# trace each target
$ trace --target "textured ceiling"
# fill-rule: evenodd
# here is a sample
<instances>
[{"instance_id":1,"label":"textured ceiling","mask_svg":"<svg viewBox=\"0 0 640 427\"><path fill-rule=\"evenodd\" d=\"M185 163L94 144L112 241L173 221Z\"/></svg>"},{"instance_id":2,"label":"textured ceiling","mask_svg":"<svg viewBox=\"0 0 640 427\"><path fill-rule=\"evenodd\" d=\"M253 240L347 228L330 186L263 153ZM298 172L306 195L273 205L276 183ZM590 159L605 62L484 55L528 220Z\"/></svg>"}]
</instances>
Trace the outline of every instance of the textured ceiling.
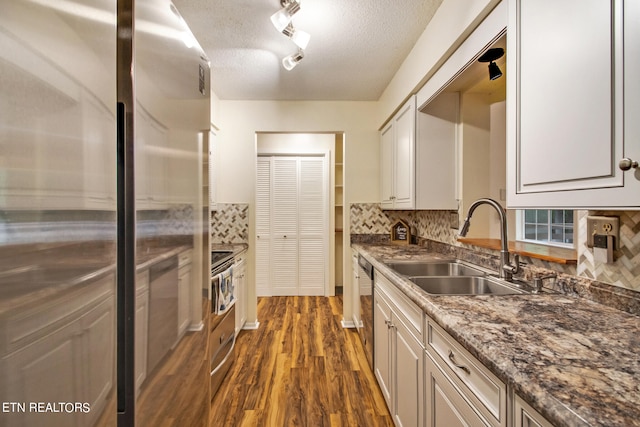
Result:
<instances>
[{"instance_id":1,"label":"textured ceiling","mask_svg":"<svg viewBox=\"0 0 640 427\"><path fill-rule=\"evenodd\" d=\"M356 101L377 100L423 31L442 0L301 0L301 8L292 21L296 28L310 33L311 40L305 52L305 58L291 71L285 70L280 63L282 58L298 50L294 43L276 30L270 22L270 16L281 7L279 0L175 0L173 1L211 61L212 87L218 98L226 100L351 100Z\"/></svg>"}]
</instances>

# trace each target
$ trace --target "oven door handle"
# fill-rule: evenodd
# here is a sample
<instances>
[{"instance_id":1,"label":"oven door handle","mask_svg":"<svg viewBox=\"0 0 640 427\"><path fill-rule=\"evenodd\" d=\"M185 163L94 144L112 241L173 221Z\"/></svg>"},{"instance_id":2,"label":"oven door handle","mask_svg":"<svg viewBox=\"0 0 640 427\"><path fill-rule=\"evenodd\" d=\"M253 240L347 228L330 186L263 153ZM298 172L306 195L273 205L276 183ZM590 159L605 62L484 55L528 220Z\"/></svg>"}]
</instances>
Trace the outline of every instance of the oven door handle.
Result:
<instances>
[{"instance_id":1,"label":"oven door handle","mask_svg":"<svg viewBox=\"0 0 640 427\"><path fill-rule=\"evenodd\" d=\"M235 338L236 334L234 333L216 352L213 356L211 360L214 361L220 351L227 347L229 341L232 341L231 346L228 351L224 358L216 367L211 370L211 376L215 375L220 368L225 365L226 361L233 355L233 351L235 346Z\"/></svg>"}]
</instances>

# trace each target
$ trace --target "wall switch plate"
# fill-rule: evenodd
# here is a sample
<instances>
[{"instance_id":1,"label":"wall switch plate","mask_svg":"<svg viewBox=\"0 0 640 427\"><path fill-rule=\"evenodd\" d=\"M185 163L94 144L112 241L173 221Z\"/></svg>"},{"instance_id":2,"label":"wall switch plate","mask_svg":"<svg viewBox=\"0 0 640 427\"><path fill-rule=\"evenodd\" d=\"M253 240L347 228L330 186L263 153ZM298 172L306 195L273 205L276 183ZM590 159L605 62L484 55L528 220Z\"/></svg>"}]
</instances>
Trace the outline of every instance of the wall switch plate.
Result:
<instances>
[{"instance_id":1,"label":"wall switch plate","mask_svg":"<svg viewBox=\"0 0 640 427\"><path fill-rule=\"evenodd\" d=\"M612 216L587 216L587 247L594 248L594 236L613 236L613 242L615 247L611 249L619 249L619 218Z\"/></svg>"}]
</instances>

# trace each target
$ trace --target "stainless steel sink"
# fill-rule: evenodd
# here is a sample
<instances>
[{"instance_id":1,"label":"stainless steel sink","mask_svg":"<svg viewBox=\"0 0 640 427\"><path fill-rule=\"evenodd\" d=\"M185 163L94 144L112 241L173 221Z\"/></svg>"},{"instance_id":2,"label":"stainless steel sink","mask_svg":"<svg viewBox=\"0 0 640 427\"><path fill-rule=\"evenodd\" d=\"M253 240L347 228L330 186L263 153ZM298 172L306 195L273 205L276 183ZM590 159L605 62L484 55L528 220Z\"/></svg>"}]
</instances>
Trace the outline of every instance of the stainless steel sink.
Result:
<instances>
[{"instance_id":1,"label":"stainless steel sink","mask_svg":"<svg viewBox=\"0 0 640 427\"><path fill-rule=\"evenodd\" d=\"M409 279L426 292L430 294L445 295L504 295L528 293L526 291L502 282L490 277L472 276L451 276L447 277L410 277Z\"/></svg>"},{"instance_id":2,"label":"stainless steel sink","mask_svg":"<svg viewBox=\"0 0 640 427\"><path fill-rule=\"evenodd\" d=\"M479 269L474 268L458 261L396 261L392 262L387 262L386 265L400 274L407 276L484 276L486 273Z\"/></svg>"}]
</instances>

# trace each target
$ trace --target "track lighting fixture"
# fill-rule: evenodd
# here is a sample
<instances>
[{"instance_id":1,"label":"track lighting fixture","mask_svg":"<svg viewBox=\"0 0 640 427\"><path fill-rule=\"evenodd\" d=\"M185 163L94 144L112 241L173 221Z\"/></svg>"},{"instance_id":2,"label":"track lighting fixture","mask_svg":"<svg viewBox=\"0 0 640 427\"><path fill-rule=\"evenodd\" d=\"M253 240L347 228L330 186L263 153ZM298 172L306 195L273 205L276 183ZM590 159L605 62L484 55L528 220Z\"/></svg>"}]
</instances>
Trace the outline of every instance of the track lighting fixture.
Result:
<instances>
[{"instance_id":1,"label":"track lighting fixture","mask_svg":"<svg viewBox=\"0 0 640 427\"><path fill-rule=\"evenodd\" d=\"M301 49L306 49L307 46L310 40L310 35L306 32L299 30L295 29L290 22L282 31L283 34L288 37Z\"/></svg>"},{"instance_id":2,"label":"track lighting fixture","mask_svg":"<svg viewBox=\"0 0 640 427\"><path fill-rule=\"evenodd\" d=\"M282 60L283 67L287 70L289 71L293 69L304 57L304 53L302 49L299 49L298 52L297 52L286 57Z\"/></svg>"},{"instance_id":3,"label":"track lighting fixture","mask_svg":"<svg viewBox=\"0 0 640 427\"><path fill-rule=\"evenodd\" d=\"M283 31L291 21L293 17L300 9L300 4L298 0L281 0L282 9L278 11L271 16L271 21L275 27L279 32L283 32Z\"/></svg>"},{"instance_id":4,"label":"track lighting fixture","mask_svg":"<svg viewBox=\"0 0 640 427\"><path fill-rule=\"evenodd\" d=\"M488 50L482 55L478 59L479 62L489 62L488 68L489 70L489 76L490 80L495 80L503 75L501 71L495 61L500 58L504 55L504 48L493 48Z\"/></svg>"},{"instance_id":5,"label":"track lighting fixture","mask_svg":"<svg viewBox=\"0 0 640 427\"><path fill-rule=\"evenodd\" d=\"M293 25L292 21L293 17L300 9L300 0L279 0L282 8L271 16L271 21L276 29L294 42L299 48L297 52L286 57L282 60L283 67L287 70L292 70L304 57L304 52L310 40L310 35L303 31L297 30Z\"/></svg>"}]
</instances>

